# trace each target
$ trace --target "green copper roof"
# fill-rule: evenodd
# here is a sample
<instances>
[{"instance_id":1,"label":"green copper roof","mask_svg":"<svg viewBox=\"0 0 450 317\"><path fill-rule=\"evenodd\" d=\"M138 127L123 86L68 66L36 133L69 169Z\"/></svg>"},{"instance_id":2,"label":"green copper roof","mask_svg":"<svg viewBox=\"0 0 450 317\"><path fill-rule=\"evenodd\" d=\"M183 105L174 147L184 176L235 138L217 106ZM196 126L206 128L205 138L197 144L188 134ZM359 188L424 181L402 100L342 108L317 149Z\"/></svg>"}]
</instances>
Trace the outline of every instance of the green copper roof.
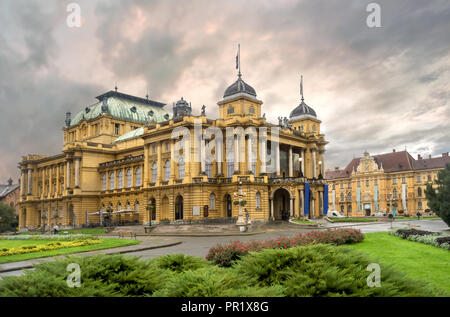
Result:
<instances>
[{"instance_id":1,"label":"green copper roof","mask_svg":"<svg viewBox=\"0 0 450 317\"><path fill-rule=\"evenodd\" d=\"M154 101L116 92L111 91L98 97L99 101L76 114L70 121L70 126L76 125L84 119L89 120L95 119L103 113L107 113L116 118L121 119L129 120L141 123L144 123L152 121L158 122L167 121L164 117L167 113L169 115L169 119L172 118L172 114L162 108L165 104Z\"/></svg>"},{"instance_id":2,"label":"green copper roof","mask_svg":"<svg viewBox=\"0 0 450 317\"><path fill-rule=\"evenodd\" d=\"M118 138L113 141L113 143L119 142L135 138L136 137L143 135L144 131L144 127L139 127L141 128L136 129L122 135Z\"/></svg>"}]
</instances>

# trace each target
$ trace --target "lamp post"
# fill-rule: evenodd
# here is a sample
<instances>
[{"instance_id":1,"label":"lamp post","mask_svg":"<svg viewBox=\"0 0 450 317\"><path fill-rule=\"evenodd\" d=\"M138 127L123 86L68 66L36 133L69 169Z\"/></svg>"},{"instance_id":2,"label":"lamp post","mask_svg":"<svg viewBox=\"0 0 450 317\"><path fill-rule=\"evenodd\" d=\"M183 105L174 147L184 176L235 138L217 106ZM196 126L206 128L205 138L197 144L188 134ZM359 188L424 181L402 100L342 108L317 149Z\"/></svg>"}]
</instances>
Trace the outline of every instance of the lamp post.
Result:
<instances>
[{"instance_id":1,"label":"lamp post","mask_svg":"<svg viewBox=\"0 0 450 317\"><path fill-rule=\"evenodd\" d=\"M322 170L322 162L320 159L318 163L319 165L319 179L323 179Z\"/></svg>"},{"instance_id":2,"label":"lamp post","mask_svg":"<svg viewBox=\"0 0 450 317\"><path fill-rule=\"evenodd\" d=\"M242 181L239 181L239 187L237 195L238 197L239 210L238 219L236 223L237 227L238 225L241 232L245 232L247 229L247 224L243 216L243 210L242 205L243 199L242 199L245 194L242 189ZM234 193L234 196L236 196L236 193Z\"/></svg>"},{"instance_id":3,"label":"lamp post","mask_svg":"<svg viewBox=\"0 0 450 317\"><path fill-rule=\"evenodd\" d=\"M302 163L303 159L302 157L299 157L299 177L303 177L302 167Z\"/></svg>"}]
</instances>

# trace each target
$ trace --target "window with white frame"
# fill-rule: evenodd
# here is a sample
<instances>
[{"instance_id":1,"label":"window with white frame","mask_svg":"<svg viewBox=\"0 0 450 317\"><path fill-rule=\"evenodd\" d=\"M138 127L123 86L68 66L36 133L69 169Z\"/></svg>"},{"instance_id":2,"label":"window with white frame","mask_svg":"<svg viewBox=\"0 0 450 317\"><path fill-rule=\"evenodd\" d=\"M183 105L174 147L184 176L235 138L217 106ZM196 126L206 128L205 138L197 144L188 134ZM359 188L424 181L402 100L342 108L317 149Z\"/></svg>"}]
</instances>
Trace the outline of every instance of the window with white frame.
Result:
<instances>
[{"instance_id":1,"label":"window with white frame","mask_svg":"<svg viewBox=\"0 0 450 317\"><path fill-rule=\"evenodd\" d=\"M168 181L170 177L170 162L168 159L165 163L164 169L165 181Z\"/></svg>"},{"instance_id":2,"label":"window with white frame","mask_svg":"<svg viewBox=\"0 0 450 317\"><path fill-rule=\"evenodd\" d=\"M121 189L123 188L123 170L120 170L118 176L118 188Z\"/></svg>"},{"instance_id":3,"label":"window with white frame","mask_svg":"<svg viewBox=\"0 0 450 317\"><path fill-rule=\"evenodd\" d=\"M127 178L127 188L133 187L132 186L132 171L133 170L129 169L128 168L126 176Z\"/></svg>"},{"instance_id":4,"label":"window with white frame","mask_svg":"<svg viewBox=\"0 0 450 317\"><path fill-rule=\"evenodd\" d=\"M178 163L178 177L179 179L183 179L184 177L185 169L184 158L181 156Z\"/></svg>"},{"instance_id":5,"label":"window with white frame","mask_svg":"<svg viewBox=\"0 0 450 317\"><path fill-rule=\"evenodd\" d=\"M259 209L260 207L261 196L259 192L257 192L255 196L256 209Z\"/></svg>"},{"instance_id":6,"label":"window with white frame","mask_svg":"<svg viewBox=\"0 0 450 317\"><path fill-rule=\"evenodd\" d=\"M205 171L207 175L208 178L211 178L212 176L212 163L208 160L206 160L205 165Z\"/></svg>"},{"instance_id":7,"label":"window with white frame","mask_svg":"<svg viewBox=\"0 0 450 317\"><path fill-rule=\"evenodd\" d=\"M210 208L211 210L215 210L215 196L212 192L210 195Z\"/></svg>"},{"instance_id":8,"label":"window with white frame","mask_svg":"<svg viewBox=\"0 0 450 317\"><path fill-rule=\"evenodd\" d=\"M115 188L115 174L113 171L110 175L110 190L114 190Z\"/></svg>"},{"instance_id":9,"label":"window with white frame","mask_svg":"<svg viewBox=\"0 0 450 317\"><path fill-rule=\"evenodd\" d=\"M135 177L136 186L141 186L141 169L139 166L136 170Z\"/></svg>"},{"instance_id":10,"label":"window with white frame","mask_svg":"<svg viewBox=\"0 0 450 317\"><path fill-rule=\"evenodd\" d=\"M155 183L157 179L158 166L157 163L154 163L152 166L152 183Z\"/></svg>"},{"instance_id":11,"label":"window with white frame","mask_svg":"<svg viewBox=\"0 0 450 317\"><path fill-rule=\"evenodd\" d=\"M107 185L107 176L105 172L102 176L102 189L104 192L107 188L106 189Z\"/></svg>"},{"instance_id":12,"label":"window with white frame","mask_svg":"<svg viewBox=\"0 0 450 317\"><path fill-rule=\"evenodd\" d=\"M230 178L231 178L234 172L234 162L232 161L227 161L227 177Z\"/></svg>"}]
</instances>

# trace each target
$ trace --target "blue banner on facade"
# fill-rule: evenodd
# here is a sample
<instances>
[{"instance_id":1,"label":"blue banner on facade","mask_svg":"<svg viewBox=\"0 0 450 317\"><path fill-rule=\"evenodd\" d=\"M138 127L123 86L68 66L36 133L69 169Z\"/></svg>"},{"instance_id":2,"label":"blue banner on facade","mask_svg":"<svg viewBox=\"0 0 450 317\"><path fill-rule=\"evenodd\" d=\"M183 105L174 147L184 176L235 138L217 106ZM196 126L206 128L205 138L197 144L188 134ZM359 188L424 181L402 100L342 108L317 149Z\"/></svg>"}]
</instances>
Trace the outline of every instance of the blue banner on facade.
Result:
<instances>
[{"instance_id":1,"label":"blue banner on facade","mask_svg":"<svg viewBox=\"0 0 450 317\"><path fill-rule=\"evenodd\" d=\"M304 211L304 215L307 215L309 212L309 183L307 182L305 182L305 194Z\"/></svg>"},{"instance_id":2,"label":"blue banner on facade","mask_svg":"<svg viewBox=\"0 0 450 317\"><path fill-rule=\"evenodd\" d=\"M323 202L324 206L323 207L324 209L323 214L326 215L327 215L328 209L328 184L325 184L324 187L324 195Z\"/></svg>"}]
</instances>

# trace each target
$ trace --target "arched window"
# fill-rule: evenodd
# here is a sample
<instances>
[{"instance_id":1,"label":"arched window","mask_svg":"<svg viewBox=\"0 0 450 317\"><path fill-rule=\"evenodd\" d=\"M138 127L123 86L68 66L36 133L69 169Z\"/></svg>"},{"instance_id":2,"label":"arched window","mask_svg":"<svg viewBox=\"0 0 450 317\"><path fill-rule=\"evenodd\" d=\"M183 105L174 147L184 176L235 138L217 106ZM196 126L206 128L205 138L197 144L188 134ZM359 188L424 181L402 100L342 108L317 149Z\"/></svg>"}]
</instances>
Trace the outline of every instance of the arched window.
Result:
<instances>
[{"instance_id":1,"label":"arched window","mask_svg":"<svg viewBox=\"0 0 450 317\"><path fill-rule=\"evenodd\" d=\"M165 181L168 181L169 180L171 171L170 170L170 162L168 159L165 163L164 170L165 177Z\"/></svg>"},{"instance_id":2,"label":"arched window","mask_svg":"<svg viewBox=\"0 0 450 317\"><path fill-rule=\"evenodd\" d=\"M139 166L136 170L135 180L136 184L136 186L141 186L141 169Z\"/></svg>"},{"instance_id":3,"label":"arched window","mask_svg":"<svg viewBox=\"0 0 450 317\"><path fill-rule=\"evenodd\" d=\"M397 198L397 189L394 188L393 191L393 197L396 198Z\"/></svg>"},{"instance_id":4,"label":"arched window","mask_svg":"<svg viewBox=\"0 0 450 317\"><path fill-rule=\"evenodd\" d=\"M341 193L340 196L341 201L344 201L344 193Z\"/></svg>"},{"instance_id":5,"label":"arched window","mask_svg":"<svg viewBox=\"0 0 450 317\"><path fill-rule=\"evenodd\" d=\"M132 186L132 171L133 170L129 169L128 168L126 176L127 178L127 188L133 187Z\"/></svg>"},{"instance_id":6,"label":"arched window","mask_svg":"<svg viewBox=\"0 0 450 317\"><path fill-rule=\"evenodd\" d=\"M210 195L210 208L211 210L215 210L215 196L212 192Z\"/></svg>"},{"instance_id":7,"label":"arched window","mask_svg":"<svg viewBox=\"0 0 450 317\"><path fill-rule=\"evenodd\" d=\"M126 210L130 210L130 204L128 201L126 205Z\"/></svg>"},{"instance_id":8,"label":"arched window","mask_svg":"<svg viewBox=\"0 0 450 317\"><path fill-rule=\"evenodd\" d=\"M183 179L184 178L185 168L184 160L182 156L181 156L178 163L178 177L179 179Z\"/></svg>"},{"instance_id":9,"label":"arched window","mask_svg":"<svg viewBox=\"0 0 450 317\"><path fill-rule=\"evenodd\" d=\"M115 188L115 174L113 171L110 175L110 190L114 190Z\"/></svg>"},{"instance_id":10,"label":"arched window","mask_svg":"<svg viewBox=\"0 0 450 317\"><path fill-rule=\"evenodd\" d=\"M120 170L118 176L118 188L121 189L123 188L123 170Z\"/></svg>"},{"instance_id":11,"label":"arched window","mask_svg":"<svg viewBox=\"0 0 450 317\"><path fill-rule=\"evenodd\" d=\"M352 198L352 193L350 192L348 192L347 199L350 201Z\"/></svg>"},{"instance_id":12,"label":"arched window","mask_svg":"<svg viewBox=\"0 0 450 317\"><path fill-rule=\"evenodd\" d=\"M158 166L156 162L152 165L152 183L155 183L157 179Z\"/></svg>"},{"instance_id":13,"label":"arched window","mask_svg":"<svg viewBox=\"0 0 450 317\"><path fill-rule=\"evenodd\" d=\"M261 196L259 192L257 192L255 196L256 209L259 209L260 207Z\"/></svg>"},{"instance_id":14,"label":"arched window","mask_svg":"<svg viewBox=\"0 0 450 317\"><path fill-rule=\"evenodd\" d=\"M136 201L135 206L135 211L138 212L139 212L139 203L140 202Z\"/></svg>"},{"instance_id":15,"label":"arched window","mask_svg":"<svg viewBox=\"0 0 450 317\"><path fill-rule=\"evenodd\" d=\"M105 172L102 176L102 190L105 191L107 186L107 176Z\"/></svg>"},{"instance_id":16,"label":"arched window","mask_svg":"<svg viewBox=\"0 0 450 317\"><path fill-rule=\"evenodd\" d=\"M418 210L422 210L422 202L418 202Z\"/></svg>"},{"instance_id":17,"label":"arched window","mask_svg":"<svg viewBox=\"0 0 450 317\"><path fill-rule=\"evenodd\" d=\"M121 211L121 210L122 206L121 208L121 203L118 203L117 211Z\"/></svg>"},{"instance_id":18,"label":"arched window","mask_svg":"<svg viewBox=\"0 0 450 317\"><path fill-rule=\"evenodd\" d=\"M422 190L419 186L418 191L418 197L421 197L422 195Z\"/></svg>"}]
</instances>

